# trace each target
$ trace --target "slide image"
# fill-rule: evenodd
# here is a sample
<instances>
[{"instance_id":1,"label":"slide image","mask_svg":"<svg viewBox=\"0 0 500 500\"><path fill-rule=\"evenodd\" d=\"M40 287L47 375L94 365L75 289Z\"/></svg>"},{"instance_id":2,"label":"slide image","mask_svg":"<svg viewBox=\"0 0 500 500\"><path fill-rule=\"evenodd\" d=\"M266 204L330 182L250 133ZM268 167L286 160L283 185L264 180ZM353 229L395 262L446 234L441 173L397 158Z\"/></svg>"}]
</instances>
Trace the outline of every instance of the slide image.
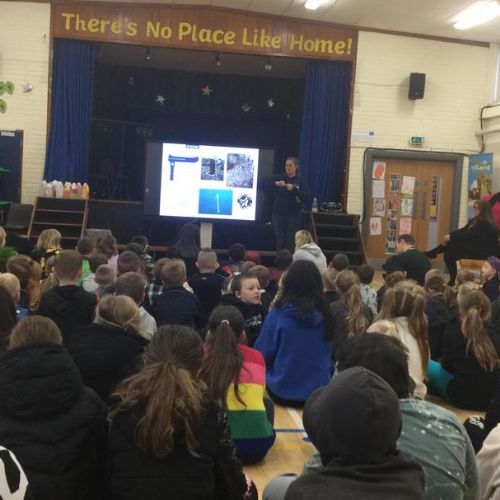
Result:
<instances>
[{"instance_id":1,"label":"slide image","mask_svg":"<svg viewBox=\"0 0 500 500\"><path fill-rule=\"evenodd\" d=\"M207 180L224 181L224 160L218 157L206 158L202 158L201 175L201 180Z\"/></svg>"},{"instance_id":2,"label":"slide image","mask_svg":"<svg viewBox=\"0 0 500 500\"><path fill-rule=\"evenodd\" d=\"M199 208L198 210L200 214L223 215L232 215L232 209L233 191L229 190L205 189L199 189Z\"/></svg>"},{"instance_id":3,"label":"slide image","mask_svg":"<svg viewBox=\"0 0 500 500\"><path fill-rule=\"evenodd\" d=\"M253 203L253 201L252 197L247 194L241 194L237 199L237 203L241 209L247 209L251 207Z\"/></svg>"},{"instance_id":4,"label":"slide image","mask_svg":"<svg viewBox=\"0 0 500 500\"><path fill-rule=\"evenodd\" d=\"M227 158L227 186L232 187L253 188L254 176L254 162L252 156L246 154L228 153Z\"/></svg>"}]
</instances>

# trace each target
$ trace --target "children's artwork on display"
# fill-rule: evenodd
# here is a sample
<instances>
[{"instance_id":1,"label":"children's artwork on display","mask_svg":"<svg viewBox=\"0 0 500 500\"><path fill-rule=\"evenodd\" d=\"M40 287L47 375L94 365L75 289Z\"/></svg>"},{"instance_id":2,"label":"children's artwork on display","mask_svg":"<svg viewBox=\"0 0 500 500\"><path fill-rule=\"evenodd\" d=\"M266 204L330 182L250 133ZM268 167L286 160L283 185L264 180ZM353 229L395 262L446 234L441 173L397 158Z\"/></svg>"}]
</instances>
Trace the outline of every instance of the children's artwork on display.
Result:
<instances>
[{"instance_id":1,"label":"children's artwork on display","mask_svg":"<svg viewBox=\"0 0 500 500\"><path fill-rule=\"evenodd\" d=\"M387 218L386 235L386 246L385 253L390 254L394 254L396 249L397 228L398 224L399 214L398 210L389 210Z\"/></svg>"},{"instance_id":2,"label":"children's artwork on display","mask_svg":"<svg viewBox=\"0 0 500 500\"><path fill-rule=\"evenodd\" d=\"M385 198L385 181L383 180L373 180L372 183L372 198Z\"/></svg>"},{"instance_id":3,"label":"children's artwork on display","mask_svg":"<svg viewBox=\"0 0 500 500\"><path fill-rule=\"evenodd\" d=\"M404 198L402 199L401 200L401 217L412 217L413 215L414 202L413 198Z\"/></svg>"},{"instance_id":4,"label":"children's artwork on display","mask_svg":"<svg viewBox=\"0 0 500 500\"><path fill-rule=\"evenodd\" d=\"M398 210L400 205L400 196L398 195L393 194L389 194L389 197L387 205L387 209L390 210Z\"/></svg>"},{"instance_id":5,"label":"children's artwork on display","mask_svg":"<svg viewBox=\"0 0 500 500\"><path fill-rule=\"evenodd\" d=\"M386 200L383 198L374 198L373 201L373 206L372 215L375 217L381 217L385 216L386 208Z\"/></svg>"},{"instance_id":6,"label":"children's artwork on display","mask_svg":"<svg viewBox=\"0 0 500 500\"><path fill-rule=\"evenodd\" d=\"M410 217L401 217L399 221L399 234L411 234L412 224L412 218Z\"/></svg>"},{"instance_id":7,"label":"children's artwork on display","mask_svg":"<svg viewBox=\"0 0 500 500\"><path fill-rule=\"evenodd\" d=\"M388 254L394 254L396 250L396 231L388 231L386 234L386 244L385 253Z\"/></svg>"},{"instance_id":8,"label":"children's artwork on display","mask_svg":"<svg viewBox=\"0 0 500 500\"><path fill-rule=\"evenodd\" d=\"M402 180L401 191L402 195L407 195L413 197L415 186L416 178L411 176L403 176Z\"/></svg>"},{"instance_id":9,"label":"children's artwork on display","mask_svg":"<svg viewBox=\"0 0 500 500\"><path fill-rule=\"evenodd\" d=\"M385 178L386 167L386 163L382 161L374 161L373 166L373 179L384 180Z\"/></svg>"},{"instance_id":10,"label":"children's artwork on display","mask_svg":"<svg viewBox=\"0 0 500 500\"><path fill-rule=\"evenodd\" d=\"M374 236L383 234L382 233L382 219L379 217L371 217L370 220L370 236Z\"/></svg>"},{"instance_id":11,"label":"children's artwork on display","mask_svg":"<svg viewBox=\"0 0 500 500\"><path fill-rule=\"evenodd\" d=\"M393 194L399 194L401 190L401 175L396 173L397 174L392 174L390 175L389 184L389 192Z\"/></svg>"}]
</instances>

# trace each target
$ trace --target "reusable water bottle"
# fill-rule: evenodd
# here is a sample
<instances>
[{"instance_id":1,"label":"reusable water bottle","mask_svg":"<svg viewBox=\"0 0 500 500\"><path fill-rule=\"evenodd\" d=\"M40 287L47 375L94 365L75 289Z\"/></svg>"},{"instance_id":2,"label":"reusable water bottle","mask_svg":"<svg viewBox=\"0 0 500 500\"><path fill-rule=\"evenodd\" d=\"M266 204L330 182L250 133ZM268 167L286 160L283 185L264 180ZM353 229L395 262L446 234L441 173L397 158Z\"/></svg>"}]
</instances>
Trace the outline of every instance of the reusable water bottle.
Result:
<instances>
[{"instance_id":1,"label":"reusable water bottle","mask_svg":"<svg viewBox=\"0 0 500 500\"><path fill-rule=\"evenodd\" d=\"M316 213L318 212L318 201L316 197L314 198L313 199L311 208L311 212Z\"/></svg>"}]
</instances>

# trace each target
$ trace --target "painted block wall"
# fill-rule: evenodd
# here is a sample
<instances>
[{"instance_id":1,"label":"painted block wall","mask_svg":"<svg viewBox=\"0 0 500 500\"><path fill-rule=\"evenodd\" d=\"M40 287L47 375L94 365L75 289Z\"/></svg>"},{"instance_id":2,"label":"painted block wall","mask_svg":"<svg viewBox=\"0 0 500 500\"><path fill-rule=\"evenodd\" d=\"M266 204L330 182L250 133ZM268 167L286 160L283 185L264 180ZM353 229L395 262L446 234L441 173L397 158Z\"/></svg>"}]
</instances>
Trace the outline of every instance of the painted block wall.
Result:
<instances>
[{"instance_id":1,"label":"painted block wall","mask_svg":"<svg viewBox=\"0 0 500 500\"><path fill-rule=\"evenodd\" d=\"M475 133L479 127L479 110L487 101L488 92L492 87L492 59L489 48L369 32L360 32L354 95L352 132L374 131L374 138L368 143L351 139L348 197L348 212L361 214L363 206L363 154L367 147L461 153L468 154L479 152L480 145ZM409 74L413 72L426 74L424 99L412 101L408 99ZM462 185L460 223L466 222L466 194L467 162L465 162ZM409 147L410 136L425 136L424 147Z\"/></svg>"},{"instance_id":2,"label":"painted block wall","mask_svg":"<svg viewBox=\"0 0 500 500\"><path fill-rule=\"evenodd\" d=\"M7 2L0 1L0 81L12 81L15 86L14 94L2 96L7 104L7 110L5 114L0 113L0 130L13 130L18 129L24 131L22 201L29 202L34 200L43 174L46 146L50 31L50 5L41 3ZM31 93L23 93L23 85L29 82L34 86Z\"/></svg>"}]
</instances>

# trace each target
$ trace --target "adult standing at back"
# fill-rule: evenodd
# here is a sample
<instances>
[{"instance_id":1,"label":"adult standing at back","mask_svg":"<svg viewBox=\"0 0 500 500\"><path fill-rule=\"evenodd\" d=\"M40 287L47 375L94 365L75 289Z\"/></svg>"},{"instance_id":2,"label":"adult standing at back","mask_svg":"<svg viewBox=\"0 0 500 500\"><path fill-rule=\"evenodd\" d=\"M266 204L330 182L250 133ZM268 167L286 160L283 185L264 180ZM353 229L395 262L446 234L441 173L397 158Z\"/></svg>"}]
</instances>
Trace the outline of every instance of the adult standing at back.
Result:
<instances>
[{"instance_id":1,"label":"adult standing at back","mask_svg":"<svg viewBox=\"0 0 500 500\"><path fill-rule=\"evenodd\" d=\"M272 217L272 222L276 238L276 247L278 251L285 248L293 252L294 250L294 236L300 226L300 216L302 203L308 196L308 190L304 179L298 175L299 161L297 157L288 157L285 164L285 175L281 174L275 181L275 194Z\"/></svg>"}]
</instances>

